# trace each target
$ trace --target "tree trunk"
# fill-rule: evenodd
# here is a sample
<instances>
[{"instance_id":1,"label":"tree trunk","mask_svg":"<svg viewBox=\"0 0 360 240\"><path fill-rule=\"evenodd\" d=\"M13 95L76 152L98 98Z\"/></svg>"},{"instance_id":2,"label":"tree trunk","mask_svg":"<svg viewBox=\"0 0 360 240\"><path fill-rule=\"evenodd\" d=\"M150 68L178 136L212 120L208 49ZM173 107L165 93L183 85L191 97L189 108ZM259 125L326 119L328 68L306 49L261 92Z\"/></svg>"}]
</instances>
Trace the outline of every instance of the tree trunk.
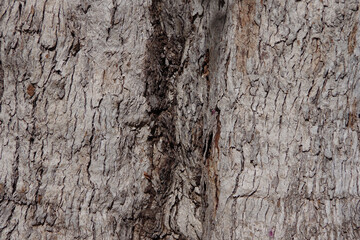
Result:
<instances>
[{"instance_id":1,"label":"tree trunk","mask_svg":"<svg viewBox=\"0 0 360 240\"><path fill-rule=\"evenodd\" d=\"M293 239L360 239L360 158L359 154L360 126L360 93L359 0L353 0L235 0L102 0L0 0L0 239Z\"/></svg>"}]
</instances>

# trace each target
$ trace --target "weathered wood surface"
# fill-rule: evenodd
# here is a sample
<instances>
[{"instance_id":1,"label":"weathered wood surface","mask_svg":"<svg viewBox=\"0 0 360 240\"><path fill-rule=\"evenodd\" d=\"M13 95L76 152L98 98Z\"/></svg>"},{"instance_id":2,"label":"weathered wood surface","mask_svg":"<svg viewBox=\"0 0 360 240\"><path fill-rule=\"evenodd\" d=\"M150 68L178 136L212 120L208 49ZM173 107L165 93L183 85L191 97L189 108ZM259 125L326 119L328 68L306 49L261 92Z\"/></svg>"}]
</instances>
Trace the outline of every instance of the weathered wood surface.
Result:
<instances>
[{"instance_id":1,"label":"weathered wood surface","mask_svg":"<svg viewBox=\"0 0 360 240\"><path fill-rule=\"evenodd\" d=\"M359 0L327 0L236 0L130 0L73 0L1 0L0 8L0 239L360 239L360 170L359 141L360 93Z\"/></svg>"}]
</instances>

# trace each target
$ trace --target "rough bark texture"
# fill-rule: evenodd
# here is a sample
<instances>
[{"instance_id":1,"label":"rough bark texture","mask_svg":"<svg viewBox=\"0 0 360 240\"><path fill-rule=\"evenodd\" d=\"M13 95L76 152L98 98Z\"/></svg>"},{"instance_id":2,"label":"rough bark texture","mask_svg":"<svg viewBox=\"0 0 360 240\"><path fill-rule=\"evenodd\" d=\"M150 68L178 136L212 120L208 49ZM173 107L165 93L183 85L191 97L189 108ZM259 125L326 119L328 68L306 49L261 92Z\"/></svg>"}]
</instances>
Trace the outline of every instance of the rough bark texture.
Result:
<instances>
[{"instance_id":1,"label":"rough bark texture","mask_svg":"<svg viewBox=\"0 0 360 240\"><path fill-rule=\"evenodd\" d=\"M1 0L0 8L0 239L360 239L360 158L359 153L360 127L359 0L177 0L90 0Z\"/></svg>"}]
</instances>

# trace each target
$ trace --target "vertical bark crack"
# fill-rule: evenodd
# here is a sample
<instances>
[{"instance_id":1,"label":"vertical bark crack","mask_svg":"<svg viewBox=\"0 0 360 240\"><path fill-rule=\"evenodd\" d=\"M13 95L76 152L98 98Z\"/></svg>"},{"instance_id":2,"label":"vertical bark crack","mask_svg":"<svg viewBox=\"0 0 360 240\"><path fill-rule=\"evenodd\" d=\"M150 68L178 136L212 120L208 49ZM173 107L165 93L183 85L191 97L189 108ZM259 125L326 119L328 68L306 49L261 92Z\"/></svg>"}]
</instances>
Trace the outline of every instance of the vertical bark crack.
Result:
<instances>
[{"instance_id":1,"label":"vertical bark crack","mask_svg":"<svg viewBox=\"0 0 360 240\"><path fill-rule=\"evenodd\" d=\"M154 0L150 8L151 23L153 28L153 32L148 40L147 47L147 58L145 64L145 83L146 87L144 93L149 107L148 112L150 116L150 134L148 141L151 148L149 155L152 167L151 172L145 174L152 180L147 182L148 186L146 192L149 196L149 200L145 205L140 214L141 218L141 222L134 230L134 235L137 236L151 238L162 238L168 233L164 226L164 211L163 207L169 195L169 190L173 181L173 171L177 164L176 153L177 152L175 138L176 98L175 82L180 70L181 60L185 43L185 36L172 36L165 31L163 22L164 8L162 1L158 0Z\"/></svg>"},{"instance_id":2,"label":"vertical bark crack","mask_svg":"<svg viewBox=\"0 0 360 240\"><path fill-rule=\"evenodd\" d=\"M4 91L4 71L2 66L2 62L0 60L0 111L1 113L1 108L2 98Z\"/></svg>"}]
</instances>

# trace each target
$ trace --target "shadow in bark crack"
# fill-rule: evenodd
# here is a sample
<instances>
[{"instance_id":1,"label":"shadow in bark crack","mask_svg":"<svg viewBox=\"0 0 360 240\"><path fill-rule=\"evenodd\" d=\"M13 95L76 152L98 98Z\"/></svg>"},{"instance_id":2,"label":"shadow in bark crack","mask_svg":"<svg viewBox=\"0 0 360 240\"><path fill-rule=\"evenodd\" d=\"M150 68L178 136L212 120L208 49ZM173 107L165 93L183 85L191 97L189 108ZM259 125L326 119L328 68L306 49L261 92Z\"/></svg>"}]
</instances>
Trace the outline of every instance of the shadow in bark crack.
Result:
<instances>
[{"instance_id":1,"label":"shadow in bark crack","mask_svg":"<svg viewBox=\"0 0 360 240\"><path fill-rule=\"evenodd\" d=\"M2 99L2 98L4 91L4 71L2 67L2 63L0 60L0 102ZM0 103L0 112L1 110L1 102Z\"/></svg>"},{"instance_id":2,"label":"shadow in bark crack","mask_svg":"<svg viewBox=\"0 0 360 240\"><path fill-rule=\"evenodd\" d=\"M148 142L152 149L149 154L149 158L152 166L151 175L152 180L148 182L147 192L149 199L141 211L140 216L141 221L134 229L134 236L142 238L161 239L167 231L163 225L164 211L163 206L167 200L173 180L173 170L176 166L177 162L176 157L175 126L176 112L176 98L169 95L176 96L176 94L174 86L177 74L180 69L181 59L186 39L182 36L176 36L168 37L162 23L162 16L164 9L162 1L154 0L150 8L150 15L153 28L153 32L148 41L147 46L147 58L145 62L145 70L146 82L145 95L149 107L148 112L150 116L150 135Z\"/></svg>"}]
</instances>

